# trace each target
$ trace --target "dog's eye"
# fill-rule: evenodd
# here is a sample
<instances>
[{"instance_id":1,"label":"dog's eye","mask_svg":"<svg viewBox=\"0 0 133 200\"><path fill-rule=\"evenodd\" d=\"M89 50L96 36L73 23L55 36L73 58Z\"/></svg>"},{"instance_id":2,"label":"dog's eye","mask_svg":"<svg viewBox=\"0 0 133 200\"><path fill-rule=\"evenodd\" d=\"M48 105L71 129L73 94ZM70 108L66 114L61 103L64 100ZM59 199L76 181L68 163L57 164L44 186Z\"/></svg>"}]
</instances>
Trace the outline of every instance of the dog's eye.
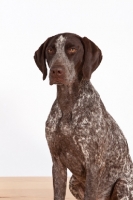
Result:
<instances>
[{"instance_id":1,"label":"dog's eye","mask_svg":"<svg viewBox=\"0 0 133 200\"><path fill-rule=\"evenodd\" d=\"M77 52L77 49L74 47L72 47L67 50L68 54L73 54Z\"/></svg>"},{"instance_id":2,"label":"dog's eye","mask_svg":"<svg viewBox=\"0 0 133 200\"><path fill-rule=\"evenodd\" d=\"M47 51L49 54L53 54L54 53L54 49L50 47L50 48L47 49Z\"/></svg>"}]
</instances>

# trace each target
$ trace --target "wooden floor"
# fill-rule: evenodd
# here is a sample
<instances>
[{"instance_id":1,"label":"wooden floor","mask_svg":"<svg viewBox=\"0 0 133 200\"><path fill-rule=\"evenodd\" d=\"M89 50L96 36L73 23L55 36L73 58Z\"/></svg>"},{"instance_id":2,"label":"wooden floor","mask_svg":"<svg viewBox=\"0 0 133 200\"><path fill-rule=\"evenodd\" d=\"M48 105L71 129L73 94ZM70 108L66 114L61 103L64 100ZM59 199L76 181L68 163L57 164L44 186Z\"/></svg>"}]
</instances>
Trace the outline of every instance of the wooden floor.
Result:
<instances>
[{"instance_id":1,"label":"wooden floor","mask_svg":"<svg viewBox=\"0 0 133 200\"><path fill-rule=\"evenodd\" d=\"M9 178L5 177L7 178L0 178L0 200L53 200L53 193L52 182L52 178L48 177L23 177ZM66 200L73 200L75 199L71 194L67 186L67 189Z\"/></svg>"}]
</instances>

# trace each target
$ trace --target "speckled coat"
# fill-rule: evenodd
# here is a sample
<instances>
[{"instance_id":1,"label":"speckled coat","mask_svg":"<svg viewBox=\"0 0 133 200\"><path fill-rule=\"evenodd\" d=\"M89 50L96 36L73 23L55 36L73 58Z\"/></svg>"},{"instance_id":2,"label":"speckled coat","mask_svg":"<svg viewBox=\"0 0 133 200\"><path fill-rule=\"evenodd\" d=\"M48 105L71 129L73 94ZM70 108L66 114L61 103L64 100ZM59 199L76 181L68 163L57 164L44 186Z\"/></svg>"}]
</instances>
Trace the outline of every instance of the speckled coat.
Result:
<instances>
[{"instance_id":1,"label":"speckled coat","mask_svg":"<svg viewBox=\"0 0 133 200\"><path fill-rule=\"evenodd\" d=\"M72 173L69 185L70 190L77 200L133 200L133 165L130 156L127 142L122 132L116 122L106 110L99 95L89 80L84 79L84 76L75 86L61 85L57 85L57 97L53 105L50 113L46 122L46 136L51 154L53 163L53 176L54 196L54 200L65 200L67 173L68 168ZM35 60L37 64L37 58Z\"/></svg>"},{"instance_id":2,"label":"speckled coat","mask_svg":"<svg viewBox=\"0 0 133 200\"><path fill-rule=\"evenodd\" d=\"M56 99L53 105L50 114L46 123L46 136L50 149L53 159L59 158L63 165L69 169L73 174L70 183L70 189L78 199L80 199L77 188L74 192L73 187L72 179L77 179L77 184L81 182L83 188L85 188L86 179L88 179L88 182L90 190L93 194L93 198L97 195L97 199L104 199L106 196L108 200L112 190L112 188L118 179L125 181L126 187L125 189L127 190L125 198L128 197L132 200L133 192L129 191L133 189L133 165L129 153L127 142L120 129L114 120L106 110L101 100L99 95L92 85L89 81L87 82L83 80L80 87L79 91L79 95L75 104L72 110L71 120L62 120L62 114L57 100ZM124 187L123 186L120 192L121 199Z\"/></svg>"}]
</instances>

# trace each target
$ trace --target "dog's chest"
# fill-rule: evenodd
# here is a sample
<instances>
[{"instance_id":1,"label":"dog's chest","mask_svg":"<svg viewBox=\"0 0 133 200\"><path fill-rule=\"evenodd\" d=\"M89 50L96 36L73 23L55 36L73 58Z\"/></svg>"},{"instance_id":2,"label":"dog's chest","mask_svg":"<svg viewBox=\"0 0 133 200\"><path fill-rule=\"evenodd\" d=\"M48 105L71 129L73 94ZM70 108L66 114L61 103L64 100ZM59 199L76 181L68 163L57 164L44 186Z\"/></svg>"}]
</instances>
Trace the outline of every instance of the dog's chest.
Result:
<instances>
[{"instance_id":1,"label":"dog's chest","mask_svg":"<svg viewBox=\"0 0 133 200\"><path fill-rule=\"evenodd\" d=\"M69 159L72 155L74 161L74 157L79 158L83 164L85 157L87 158L89 157L88 152L88 147L90 152L94 150L94 145L89 145L89 143L92 143L92 133L89 134L89 130L93 129L92 128L93 121L91 120L94 118L88 117L89 113L88 111L86 115L85 104L85 96L81 96L77 101L73 108L72 113L71 119L69 119L63 118L62 113L56 100L52 108L49 116L46 123L46 137L52 154L58 154L62 153L62 158L64 157L69 160Z\"/></svg>"},{"instance_id":2,"label":"dog's chest","mask_svg":"<svg viewBox=\"0 0 133 200\"><path fill-rule=\"evenodd\" d=\"M46 122L46 136L48 143L52 141L62 143L66 143L63 145L67 144L67 147L72 141L73 145L77 145L78 143L78 141L86 139L84 137L85 135L89 135L85 133L88 132L89 127L93 126L92 125L91 122L87 116L86 117L86 112L83 112L84 107L83 104L83 99L80 98L75 104L71 114L69 115L71 116L65 116L63 115L57 102L56 100L54 104L53 105L51 111Z\"/></svg>"},{"instance_id":3,"label":"dog's chest","mask_svg":"<svg viewBox=\"0 0 133 200\"><path fill-rule=\"evenodd\" d=\"M74 174L75 174L81 177L84 177L84 174L85 160L83 151L81 151L81 148L79 140L83 138L79 135L78 134L76 124L76 119L68 121L63 119L62 116L61 112L57 104L52 108L52 109L50 114L46 123L46 136L48 143L52 156L55 156L60 157L61 162Z\"/></svg>"},{"instance_id":4,"label":"dog's chest","mask_svg":"<svg viewBox=\"0 0 133 200\"><path fill-rule=\"evenodd\" d=\"M62 113L59 107L57 102L55 102L52 108L49 116L46 123L46 136L48 143L54 151L58 152L58 149L61 153L61 151L66 155L64 156L69 157L70 154L76 156L75 153L77 154L78 151L81 152L81 146L80 146L83 140L85 140L84 136L86 127L86 123L88 119L82 114L82 117L80 111L82 110L81 106L80 109L77 109L78 106L76 105L80 103L80 99L79 102L77 102L74 109L73 110L72 115L70 118L72 119L67 119L63 117L62 118ZM84 133L83 135L83 131L84 129ZM81 134L82 131L82 136Z\"/></svg>"},{"instance_id":5,"label":"dog's chest","mask_svg":"<svg viewBox=\"0 0 133 200\"><path fill-rule=\"evenodd\" d=\"M65 149L72 145L73 146L77 146L77 142L75 138L75 136L77 133L77 125L80 114L77 110L71 115L73 116L63 116L61 111L57 102L55 102L52 108L49 116L46 122L46 136L48 143L50 143L55 146L54 144L56 143L56 148L59 147L57 148ZM80 124L78 124L78 129L79 127L81 128Z\"/></svg>"},{"instance_id":6,"label":"dog's chest","mask_svg":"<svg viewBox=\"0 0 133 200\"><path fill-rule=\"evenodd\" d=\"M89 94L84 94L79 96L72 110L71 120L67 120L63 118L62 113L58 104L57 99L52 108L49 116L46 123L46 136L50 150L52 156L60 157L61 161L73 174L77 174L81 177L84 177L85 167L86 169L86 163L95 163L97 169L104 165L103 161L105 156L102 152L106 145L105 123L103 119L102 112L100 107L99 102L94 104L93 98L91 101ZM94 112L97 108L99 112Z\"/></svg>"}]
</instances>

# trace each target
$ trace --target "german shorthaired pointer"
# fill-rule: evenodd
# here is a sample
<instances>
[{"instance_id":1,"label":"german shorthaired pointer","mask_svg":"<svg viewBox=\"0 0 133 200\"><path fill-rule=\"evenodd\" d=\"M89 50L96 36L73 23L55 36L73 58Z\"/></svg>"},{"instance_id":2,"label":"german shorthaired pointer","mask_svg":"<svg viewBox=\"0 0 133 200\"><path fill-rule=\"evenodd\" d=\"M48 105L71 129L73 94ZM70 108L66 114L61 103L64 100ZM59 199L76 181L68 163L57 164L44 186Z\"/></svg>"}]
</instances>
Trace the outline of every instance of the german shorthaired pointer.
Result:
<instances>
[{"instance_id":1,"label":"german shorthaired pointer","mask_svg":"<svg viewBox=\"0 0 133 200\"><path fill-rule=\"evenodd\" d=\"M85 37L83 38L75 34L67 33L62 33L49 38L45 41L35 53L34 59L38 67L43 74L43 81L47 76L46 60L50 69L49 77L50 81L50 85L57 84L57 96L47 120L46 125L46 136L53 162L53 176L54 200L65 200L67 173L67 168L72 172L72 176L70 180L69 188L74 197L79 200L133 200L133 164L130 157L127 142L121 130L115 121L106 110L99 95L91 83L90 80L92 72L98 67L102 59L102 54L100 50L92 41Z\"/></svg>"}]
</instances>

